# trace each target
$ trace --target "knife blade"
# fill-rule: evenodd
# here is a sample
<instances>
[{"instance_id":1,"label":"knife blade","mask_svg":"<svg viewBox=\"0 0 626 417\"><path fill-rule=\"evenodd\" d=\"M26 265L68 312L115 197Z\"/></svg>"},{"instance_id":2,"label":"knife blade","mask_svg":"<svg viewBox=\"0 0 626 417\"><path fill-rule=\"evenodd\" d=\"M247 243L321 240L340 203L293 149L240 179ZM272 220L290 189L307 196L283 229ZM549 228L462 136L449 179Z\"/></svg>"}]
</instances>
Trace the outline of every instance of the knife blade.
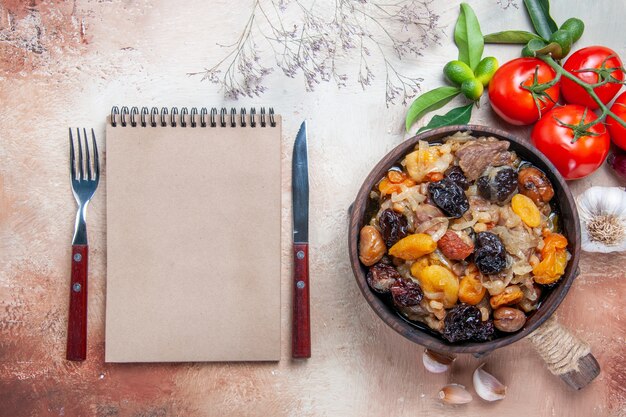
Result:
<instances>
[{"instance_id":1,"label":"knife blade","mask_svg":"<svg viewBox=\"0 0 626 417\"><path fill-rule=\"evenodd\" d=\"M308 241L309 195L308 170L307 139L307 128L306 121L303 121L297 134L293 149L292 168L293 229L293 243L294 265L293 283L294 287L292 332L292 358L309 358L311 354L309 290Z\"/></svg>"}]
</instances>

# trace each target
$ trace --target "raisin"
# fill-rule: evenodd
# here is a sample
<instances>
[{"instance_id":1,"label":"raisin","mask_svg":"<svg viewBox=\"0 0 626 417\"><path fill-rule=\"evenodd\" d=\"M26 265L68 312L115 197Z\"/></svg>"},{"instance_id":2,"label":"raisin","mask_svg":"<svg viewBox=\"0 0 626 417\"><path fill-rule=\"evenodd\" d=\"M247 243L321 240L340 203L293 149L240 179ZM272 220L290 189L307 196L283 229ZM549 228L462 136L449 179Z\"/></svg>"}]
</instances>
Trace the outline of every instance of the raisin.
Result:
<instances>
[{"instance_id":1,"label":"raisin","mask_svg":"<svg viewBox=\"0 0 626 417\"><path fill-rule=\"evenodd\" d=\"M370 287L375 291L381 293L387 293L395 282L401 279L401 275L393 266L382 263L379 262L370 268L367 277L367 281Z\"/></svg>"},{"instance_id":2,"label":"raisin","mask_svg":"<svg viewBox=\"0 0 626 417\"><path fill-rule=\"evenodd\" d=\"M450 166L444 173L444 177L452 181L458 185L458 186L464 190L468 190L470 183L459 166Z\"/></svg>"},{"instance_id":3,"label":"raisin","mask_svg":"<svg viewBox=\"0 0 626 417\"><path fill-rule=\"evenodd\" d=\"M379 224L383 238L387 247L391 247L398 241L408 235L408 220L404 215L396 212L391 209L385 209L380 215L379 220Z\"/></svg>"},{"instance_id":4,"label":"raisin","mask_svg":"<svg viewBox=\"0 0 626 417\"><path fill-rule=\"evenodd\" d=\"M439 181L429 183L428 188L431 200L448 216L454 218L460 218L469 208L469 202L463 190L456 183L449 179L445 178Z\"/></svg>"},{"instance_id":5,"label":"raisin","mask_svg":"<svg viewBox=\"0 0 626 417\"><path fill-rule=\"evenodd\" d=\"M423 292L419 285L413 281L407 280L399 279L390 288L391 293L394 304L401 307L410 307L419 304L423 297Z\"/></svg>"},{"instance_id":6,"label":"raisin","mask_svg":"<svg viewBox=\"0 0 626 417\"><path fill-rule=\"evenodd\" d=\"M444 328L442 334L444 338L451 342L467 341L471 340L480 342L490 340L494 334L494 329L493 322L489 320L485 322L481 321L481 312L477 307L465 304L459 304L448 312L444 320Z\"/></svg>"},{"instance_id":7,"label":"raisin","mask_svg":"<svg viewBox=\"0 0 626 417\"><path fill-rule=\"evenodd\" d=\"M484 198L492 202L504 202L516 191L518 184L518 175L516 171L509 167L493 168L487 175L481 176L476 183L479 194Z\"/></svg>"},{"instance_id":8,"label":"raisin","mask_svg":"<svg viewBox=\"0 0 626 417\"><path fill-rule=\"evenodd\" d=\"M481 232L476 235L475 246L474 261L480 272L487 275L499 273L506 267L506 254L505 247L498 236L490 232Z\"/></svg>"}]
</instances>

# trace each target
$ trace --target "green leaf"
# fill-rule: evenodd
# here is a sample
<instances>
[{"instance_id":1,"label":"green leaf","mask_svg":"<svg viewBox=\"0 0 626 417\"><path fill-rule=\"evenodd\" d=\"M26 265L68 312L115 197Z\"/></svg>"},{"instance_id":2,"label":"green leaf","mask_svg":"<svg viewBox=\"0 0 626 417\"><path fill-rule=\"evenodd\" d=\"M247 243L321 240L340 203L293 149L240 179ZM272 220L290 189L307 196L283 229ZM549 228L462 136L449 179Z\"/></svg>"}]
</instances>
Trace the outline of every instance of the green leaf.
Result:
<instances>
[{"instance_id":1,"label":"green leaf","mask_svg":"<svg viewBox=\"0 0 626 417\"><path fill-rule=\"evenodd\" d=\"M549 0L523 0L534 28L538 35L545 39L549 39L552 33L559 29L549 13Z\"/></svg>"},{"instance_id":2,"label":"green leaf","mask_svg":"<svg viewBox=\"0 0 626 417\"><path fill-rule=\"evenodd\" d=\"M426 113L440 108L460 93L460 89L456 87L444 86L446 87L440 87L420 95L411 105L406 116L406 130L409 131L410 127Z\"/></svg>"},{"instance_id":3,"label":"green leaf","mask_svg":"<svg viewBox=\"0 0 626 417\"><path fill-rule=\"evenodd\" d=\"M474 103L471 103L467 105L455 108L443 115L435 115L426 126L421 127L416 133L420 133L423 131L444 126L459 125L463 125L469 123Z\"/></svg>"},{"instance_id":4,"label":"green leaf","mask_svg":"<svg viewBox=\"0 0 626 417\"><path fill-rule=\"evenodd\" d=\"M511 31L506 31L489 34L484 36L484 43L501 44L524 44L528 43L532 39L542 40L542 38L536 34L525 31L517 30L509 30Z\"/></svg>"},{"instance_id":5,"label":"green leaf","mask_svg":"<svg viewBox=\"0 0 626 417\"><path fill-rule=\"evenodd\" d=\"M454 39L459 51L458 59L467 64L473 71L480 61L483 53L484 46L484 42L478 19L470 6L465 3L461 3L460 10L460 14L455 27L454 35Z\"/></svg>"}]
</instances>

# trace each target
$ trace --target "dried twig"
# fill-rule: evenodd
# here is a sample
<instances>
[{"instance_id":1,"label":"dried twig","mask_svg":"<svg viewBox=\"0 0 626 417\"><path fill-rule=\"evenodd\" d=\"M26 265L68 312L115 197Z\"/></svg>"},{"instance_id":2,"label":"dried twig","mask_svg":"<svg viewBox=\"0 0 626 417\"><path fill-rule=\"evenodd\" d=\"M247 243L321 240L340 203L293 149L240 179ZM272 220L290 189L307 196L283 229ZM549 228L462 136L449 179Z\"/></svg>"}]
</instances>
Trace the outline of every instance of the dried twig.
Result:
<instances>
[{"instance_id":1,"label":"dried twig","mask_svg":"<svg viewBox=\"0 0 626 417\"><path fill-rule=\"evenodd\" d=\"M275 69L279 69L287 76L293 78L302 72L307 91L312 91L321 81L333 81L339 87L345 87L350 77L339 70L341 61L357 56L359 60L357 82L365 89L375 78L375 70L371 62L373 53L379 55L384 65L387 104L400 100L404 104L417 93L422 79L403 74L396 69L397 61L409 56L419 57L426 46L439 41L441 34L438 24L439 16L434 13L431 7L432 0L400 0L396 2L386 3L364 0L335 0L334 9L318 3L306 4L301 0L255 0L249 17L238 39L233 45L224 46L230 50L217 64L200 72L192 73L221 86L227 97L234 99L258 96L267 89L263 85L264 78ZM268 44L274 55L274 63L270 67L261 62L259 43ZM296 23L287 23L286 18L294 13L286 13L288 8L297 15Z\"/></svg>"}]
</instances>

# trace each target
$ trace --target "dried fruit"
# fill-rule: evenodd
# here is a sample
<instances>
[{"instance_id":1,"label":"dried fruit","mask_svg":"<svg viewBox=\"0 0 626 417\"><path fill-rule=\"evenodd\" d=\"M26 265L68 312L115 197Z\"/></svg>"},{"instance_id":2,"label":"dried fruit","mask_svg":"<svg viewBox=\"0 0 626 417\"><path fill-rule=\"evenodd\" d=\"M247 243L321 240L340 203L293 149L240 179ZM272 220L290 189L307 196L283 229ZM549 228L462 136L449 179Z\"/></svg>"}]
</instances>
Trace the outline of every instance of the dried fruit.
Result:
<instances>
[{"instance_id":1,"label":"dried fruit","mask_svg":"<svg viewBox=\"0 0 626 417\"><path fill-rule=\"evenodd\" d=\"M516 194L511 201L511 208L515 214L517 214L521 219L527 226L532 228L537 227L541 224L541 214L539 210L535 204L532 199L522 194Z\"/></svg>"},{"instance_id":2,"label":"dried fruit","mask_svg":"<svg viewBox=\"0 0 626 417\"><path fill-rule=\"evenodd\" d=\"M459 292L458 297L461 302L471 305L475 305L479 303L484 297L486 293L486 288L484 288L479 278L474 274L468 274L461 279L459 287Z\"/></svg>"},{"instance_id":3,"label":"dried fruit","mask_svg":"<svg viewBox=\"0 0 626 417\"><path fill-rule=\"evenodd\" d=\"M423 293L422 290L418 284L410 280L398 279L390 288L392 299L395 305L402 307L410 307L419 304L423 297Z\"/></svg>"},{"instance_id":4,"label":"dried fruit","mask_svg":"<svg viewBox=\"0 0 626 417\"><path fill-rule=\"evenodd\" d=\"M441 400L446 403L455 405L464 404L471 402L473 398L471 394L467 391L463 385L457 384L448 384L439 391L438 395Z\"/></svg>"},{"instance_id":5,"label":"dried fruit","mask_svg":"<svg viewBox=\"0 0 626 417\"><path fill-rule=\"evenodd\" d=\"M563 249L548 253L538 265L533 268L534 281L539 284L546 285L552 284L558 281L564 273L567 262L567 252Z\"/></svg>"},{"instance_id":6,"label":"dried fruit","mask_svg":"<svg viewBox=\"0 0 626 417\"><path fill-rule=\"evenodd\" d=\"M526 167L528 168L521 169L518 174L518 187L520 193L530 198L535 203L547 203L554 197L554 190L549 180L543 172L534 167Z\"/></svg>"},{"instance_id":7,"label":"dried fruit","mask_svg":"<svg viewBox=\"0 0 626 417\"><path fill-rule=\"evenodd\" d=\"M425 349L422 357L424 366L429 372L434 373L442 373L448 370L451 364L456 360L456 356L437 352L427 349Z\"/></svg>"},{"instance_id":8,"label":"dried fruit","mask_svg":"<svg viewBox=\"0 0 626 417\"><path fill-rule=\"evenodd\" d=\"M359 251L359 258L362 263L367 266L373 265L379 261L382 258L386 251L386 246L379 232L374 226L366 225L360 230Z\"/></svg>"},{"instance_id":9,"label":"dried fruit","mask_svg":"<svg viewBox=\"0 0 626 417\"><path fill-rule=\"evenodd\" d=\"M389 250L389 255L406 260L415 260L434 251L437 247L437 245L430 235L422 233L417 233L405 237L393 245Z\"/></svg>"},{"instance_id":10,"label":"dried fruit","mask_svg":"<svg viewBox=\"0 0 626 417\"><path fill-rule=\"evenodd\" d=\"M493 202L504 202L516 191L518 182L518 175L516 171L506 165L505 167L492 168L488 170L487 175L481 176L476 183L479 194L484 198Z\"/></svg>"},{"instance_id":11,"label":"dried fruit","mask_svg":"<svg viewBox=\"0 0 626 417\"><path fill-rule=\"evenodd\" d=\"M550 252L566 248L568 243L567 239L562 234L556 233L547 233L544 238L544 245L541 251L543 257Z\"/></svg>"},{"instance_id":12,"label":"dried fruit","mask_svg":"<svg viewBox=\"0 0 626 417\"><path fill-rule=\"evenodd\" d=\"M465 190L469 189L470 183L460 167L455 165L447 169L444 173L444 177L450 180L458 185L461 189Z\"/></svg>"},{"instance_id":13,"label":"dried fruit","mask_svg":"<svg viewBox=\"0 0 626 417\"><path fill-rule=\"evenodd\" d=\"M370 287L377 292L381 293L385 293L389 292L391 287L396 281L401 279L401 275L393 266L382 263L378 263L370 268L367 277L367 281Z\"/></svg>"},{"instance_id":14,"label":"dried fruit","mask_svg":"<svg viewBox=\"0 0 626 417\"><path fill-rule=\"evenodd\" d=\"M476 234L474 261L480 272L487 275L501 272L506 266L506 251L504 246L499 237L493 233L484 231Z\"/></svg>"},{"instance_id":15,"label":"dried fruit","mask_svg":"<svg viewBox=\"0 0 626 417\"><path fill-rule=\"evenodd\" d=\"M549 285L558 281L564 273L567 263L567 240L563 235L556 233L547 233L543 240L544 245L541 251L542 259L540 263L533 267L533 278L536 283L544 285Z\"/></svg>"},{"instance_id":16,"label":"dried fruit","mask_svg":"<svg viewBox=\"0 0 626 417\"><path fill-rule=\"evenodd\" d=\"M417 184L411 178L404 178L401 182L397 183L393 182L389 177L385 178L379 183L378 188L382 195L390 195L396 193L396 194L402 192L402 186L411 187ZM395 174L391 176L395 179L398 177ZM389 171L394 173L398 171L396 171Z\"/></svg>"},{"instance_id":17,"label":"dried fruit","mask_svg":"<svg viewBox=\"0 0 626 417\"><path fill-rule=\"evenodd\" d=\"M483 399L487 401L493 401L505 399L507 387L492 375L483 370L484 363L475 370L473 377L473 383L476 393Z\"/></svg>"},{"instance_id":18,"label":"dried fruit","mask_svg":"<svg viewBox=\"0 0 626 417\"><path fill-rule=\"evenodd\" d=\"M408 235L408 221L405 216L390 209L386 209L381 213L378 221L382 236L387 247L391 247L398 241Z\"/></svg>"},{"instance_id":19,"label":"dried fruit","mask_svg":"<svg viewBox=\"0 0 626 417\"><path fill-rule=\"evenodd\" d=\"M468 257L474 251L474 244L466 233L462 232L458 232L448 229L445 233L439 240L437 243L439 249L449 260L462 260Z\"/></svg>"},{"instance_id":20,"label":"dried fruit","mask_svg":"<svg viewBox=\"0 0 626 417\"><path fill-rule=\"evenodd\" d=\"M494 311L493 316L494 322L494 326L499 330L505 332L515 332L522 328L526 322L526 318L525 314L521 311L517 309L509 307L500 307Z\"/></svg>"},{"instance_id":21,"label":"dried fruit","mask_svg":"<svg viewBox=\"0 0 626 417\"><path fill-rule=\"evenodd\" d=\"M431 265L421 268L415 268L415 275L413 265L410 272L418 279L423 290L427 298L441 300L444 308L451 308L456 304L458 297L459 285L459 281L455 274L447 268L440 265Z\"/></svg>"},{"instance_id":22,"label":"dried fruit","mask_svg":"<svg viewBox=\"0 0 626 417\"><path fill-rule=\"evenodd\" d=\"M397 184L402 183L406 178L407 180L407 173L406 175L403 171L396 169L392 169L387 172L387 177L392 183Z\"/></svg>"},{"instance_id":23,"label":"dried fruit","mask_svg":"<svg viewBox=\"0 0 626 417\"><path fill-rule=\"evenodd\" d=\"M496 309L502 306L515 304L519 302L523 299L523 293L518 285L511 285L507 287L500 293L491 297L490 302L491 308Z\"/></svg>"},{"instance_id":24,"label":"dried fruit","mask_svg":"<svg viewBox=\"0 0 626 417\"><path fill-rule=\"evenodd\" d=\"M445 178L439 181L429 183L428 188L429 193L432 200L447 216L455 218L461 217L469 208L469 203L465 194L461 188L456 183L449 179Z\"/></svg>"},{"instance_id":25,"label":"dried fruit","mask_svg":"<svg viewBox=\"0 0 626 417\"><path fill-rule=\"evenodd\" d=\"M493 337L494 331L493 323L490 321L481 321L481 311L477 307L465 304L459 304L447 313L444 322L444 328L442 334L449 342L467 341L472 340L480 342L489 340Z\"/></svg>"}]
</instances>

